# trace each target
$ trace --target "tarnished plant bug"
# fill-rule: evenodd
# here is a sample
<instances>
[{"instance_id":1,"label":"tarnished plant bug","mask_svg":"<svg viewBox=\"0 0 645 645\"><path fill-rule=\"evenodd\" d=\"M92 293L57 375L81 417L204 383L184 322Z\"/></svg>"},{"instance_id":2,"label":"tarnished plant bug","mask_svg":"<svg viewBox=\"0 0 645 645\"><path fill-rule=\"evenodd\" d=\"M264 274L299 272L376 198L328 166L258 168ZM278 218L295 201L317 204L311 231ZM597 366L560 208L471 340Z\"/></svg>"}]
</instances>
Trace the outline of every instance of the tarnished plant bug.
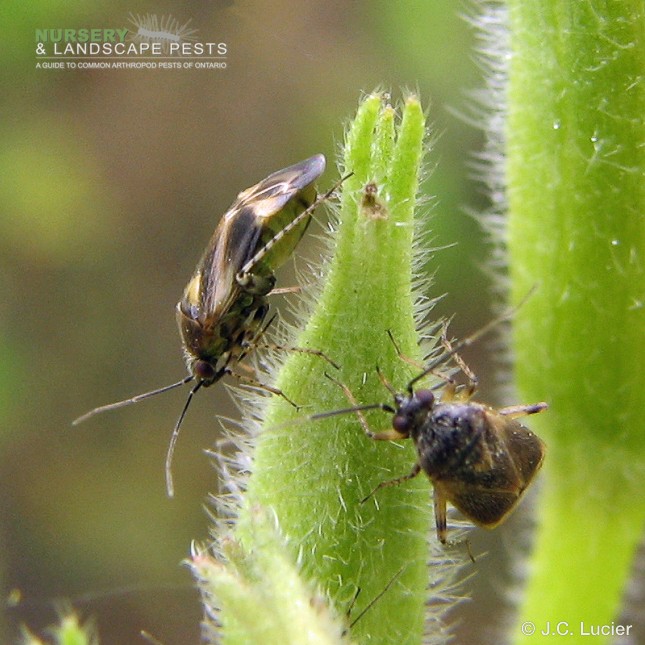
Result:
<instances>
[{"instance_id":1,"label":"tarnished plant bug","mask_svg":"<svg viewBox=\"0 0 645 645\"><path fill-rule=\"evenodd\" d=\"M168 495L172 497L174 491L171 468L174 449L182 422L194 394L202 387L209 387L225 375L234 373L232 368L251 351L266 328L264 323L269 307L267 297L273 289L276 281L274 272L289 258L308 226L315 208L331 196L343 180L322 196L317 196L314 182L325 172L326 158L319 154L274 173L241 193L220 220L202 257L177 306L177 319L189 375L176 383L117 402L95 408L74 421L76 425L99 413L131 404L195 381L173 430L166 458L166 479ZM244 379L277 394L282 392L240 375Z\"/></svg>"},{"instance_id":2,"label":"tarnished plant bug","mask_svg":"<svg viewBox=\"0 0 645 645\"><path fill-rule=\"evenodd\" d=\"M348 387L330 377L344 392L353 407L314 415L308 419L318 419L353 412L357 414L365 434L373 440L395 441L411 438L417 450L417 461L407 475L382 482L364 498L364 503L382 488L402 484L424 471L433 485L435 518L437 537L444 544L448 543L446 513L448 501L476 525L491 529L499 525L512 513L542 465L546 447L539 437L516 420L520 417L538 413L547 409L546 403L497 408L471 400L477 388L477 379L457 353L485 334L509 314L505 314L453 346L443 333L443 351L429 362L407 385L405 392L397 392L378 369L379 378L393 397L393 405L382 403L359 405ZM362 411L380 409L393 415L392 428L379 432L372 432ZM439 374L435 371L450 360L454 361L468 379L468 384L458 386L452 377ZM415 384L430 374L438 375L442 382L429 389L414 389ZM432 391L443 388L439 397Z\"/></svg>"}]
</instances>

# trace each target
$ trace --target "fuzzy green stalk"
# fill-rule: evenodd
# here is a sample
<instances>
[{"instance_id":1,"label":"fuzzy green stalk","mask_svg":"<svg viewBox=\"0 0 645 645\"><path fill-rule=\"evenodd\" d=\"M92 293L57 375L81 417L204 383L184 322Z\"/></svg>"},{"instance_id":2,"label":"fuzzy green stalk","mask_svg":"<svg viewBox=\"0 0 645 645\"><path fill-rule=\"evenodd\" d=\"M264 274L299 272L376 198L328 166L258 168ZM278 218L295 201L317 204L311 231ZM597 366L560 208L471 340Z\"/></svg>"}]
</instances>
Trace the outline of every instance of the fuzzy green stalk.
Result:
<instances>
[{"instance_id":1,"label":"fuzzy green stalk","mask_svg":"<svg viewBox=\"0 0 645 645\"><path fill-rule=\"evenodd\" d=\"M537 284L537 292L517 315L514 336L518 381L525 400L548 400L551 409L534 422L548 445L536 543L520 623L530 621L540 630L564 620L573 634L567 643L588 642L582 630L617 621L634 557L645 526L645 497L642 490L645 472L645 390L643 386L645 261L644 192L643 171L645 164L644 6L641 0L562 2L550 0L509 0L511 45L508 95L507 176L510 217L508 227L512 290L516 300ZM549 636L523 636L518 628L515 643L552 642Z\"/></svg>"},{"instance_id":2,"label":"fuzzy green stalk","mask_svg":"<svg viewBox=\"0 0 645 645\"><path fill-rule=\"evenodd\" d=\"M348 643L346 623L330 605L326 596L319 593L309 581L304 579L274 521L261 509L256 508L247 516L250 542L254 546L247 550L243 545L230 537L219 537L219 553L217 559L206 549L195 548L190 564L202 592L204 604L208 608L218 607L226 642L295 645L336 645ZM219 629L214 627L209 642L220 643Z\"/></svg>"},{"instance_id":3,"label":"fuzzy green stalk","mask_svg":"<svg viewBox=\"0 0 645 645\"><path fill-rule=\"evenodd\" d=\"M51 637L47 639L47 643L52 643L55 645L98 645L98 638L95 633L95 629L93 623L82 624L77 616L70 610L65 615L61 616L59 624L50 627L48 631ZM21 645L43 645L45 641L33 635L25 629L22 636Z\"/></svg>"},{"instance_id":4,"label":"fuzzy green stalk","mask_svg":"<svg viewBox=\"0 0 645 645\"><path fill-rule=\"evenodd\" d=\"M415 370L399 357L387 333L389 329L404 354L419 359L418 335L415 329L412 244L419 177L424 152L425 118L417 97L407 97L398 123L396 112L379 93L366 97L346 135L343 170L354 174L344 182L337 229L331 241L333 253L308 323L295 342L297 346L321 350L341 367L336 370L321 357L292 353L279 373L276 386L303 408L296 410L278 397L271 398L254 454L253 467L235 535L248 554L261 547L254 539L253 519L259 507L271 510L305 576L313 579L341 608L349 607L359 587L361 592L352 607L349 621L389 586L383 598L375 602L351 631L355 642L419 643L424 631L427 578L428 538L431 528L430 486L422 476L399 487L383 489L363 504L362 500L381 482L409 473L415 461L413 445L375 442L365 436L355 413L309 422L306 415L350 406L341 388L324 374L348 386L360 403L391 402L391 396L377 377L376 366L401 391ZM379 430L391 425L391 415L378 411L367 414L372 429ZM375 202L364 203L364 186L369 182L374 182L379 189Z\"/></svg>"}]
</instances>

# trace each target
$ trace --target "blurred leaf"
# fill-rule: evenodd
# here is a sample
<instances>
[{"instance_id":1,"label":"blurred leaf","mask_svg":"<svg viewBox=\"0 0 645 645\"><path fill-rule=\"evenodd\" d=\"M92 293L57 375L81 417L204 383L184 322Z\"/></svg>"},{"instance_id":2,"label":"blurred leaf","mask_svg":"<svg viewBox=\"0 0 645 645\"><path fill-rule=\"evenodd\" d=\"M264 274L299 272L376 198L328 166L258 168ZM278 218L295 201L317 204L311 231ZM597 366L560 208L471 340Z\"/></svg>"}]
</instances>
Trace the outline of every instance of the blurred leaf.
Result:
<instances>
[{"instance_id":1,"label":"blurred leaf","mask_svg":"<svg viewBox=\"0 0 645 645\"><path fill-rule=\"evenodd\" d=\"M11 254L30 256L35 261L69 263L72 257L77 259L96 254L97 243L106 238L109 221L109 212L101 182L102 177L99 165L94 157L94 151L78 143L74 130L63 128L42 119L18 131L4 132L2 138L4 145L0 152L0 166L3 170L0 185L0 212L5 214L0 219L0 236L5 247Z\"/></svg>"}]
</instances>

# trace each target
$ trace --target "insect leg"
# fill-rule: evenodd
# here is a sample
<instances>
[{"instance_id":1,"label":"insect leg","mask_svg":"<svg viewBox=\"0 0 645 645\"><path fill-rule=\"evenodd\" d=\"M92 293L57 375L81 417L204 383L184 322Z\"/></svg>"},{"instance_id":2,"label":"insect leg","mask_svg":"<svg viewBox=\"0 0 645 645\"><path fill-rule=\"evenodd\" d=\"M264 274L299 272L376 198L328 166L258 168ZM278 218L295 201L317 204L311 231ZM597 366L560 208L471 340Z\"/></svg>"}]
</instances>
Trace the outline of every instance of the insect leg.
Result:
<instances>
[{"instance_id":1,"label":"insect leg","mask_svg":"<svg viewBox=\"0 0 645 645\"><path fill-rule=\"evenodd\" d=\"M387 332L399 359L408 364L423 371L426 365L413 359L402 353L390 330L387 330ZM451 376L433 369L426 373L432 374L441 380L441 384L432 388L440 387L444 384L455 386L453 389L456 389L456 383L455 383ZM381 380L385 387L393 394L395 394L395 392L391 385L385 380L383 376L377 368ZM448 324L444 322L441 326L444 328L444 335Z\"/></svg>"},{"instance_id":2,"label":"insect leg","mask_svg":"<svg viewBox=\"0 0 645 645\"><path fill-rule=\"evenodd\" d=\"M424 365L421 363L402 353L402 352L391 331L388 328L387 333L393 345L399 359L417 369L422 370L424 369Z\"/></svg>"},{"instance_id":3,"label":"insect leg","mask_svg":"<svg viewBox=\"0 0 645 645\"><path fill-rule=\"evenodd\" d=\"M518 305L507 310L467 337L456 343L450 351L446 351L432 359L423 372L422 372L412 379L408 385L409 391L414 385L428 374L433 372L434 368L446 362L455 353L465 347L470 346L480 338L485 335L501 323L511 318L513 315L533 293L536 287L533 287Z\"/></svg>"},{"instance_id":4,"label":"insect leg","mask_svg":"<svg viewBox=\"0 0 645 645\"><path fill-rule=\"evenodd\" d=\"M447 353L451 355L458 367L469 381L464 390L459 393L459 397L455 397L457 390L453 379L451 378L448 382L453 385L452 390L452 398L458 398L463 400L467 400L471 398L477 389L478 385L478 379L474 373L465 362L461 356L453 349L452 345L447 336L447 324L442 331L441 342Z\"/></svg>"},{"instance_id":5,"label":"insect leg","mask_svg":"<svg viewBox=\"0 0 645 645\"><path fill-rule=\"evenodd\" d=\"M299 293L303 291L302 287L298 285L296 285L289 287L275 288L268 293L267 296L279 295L291 293Z\"/></svg>"},{"instance_id":6,"label":"insect leg","mask_svg":"<svg viewBox=\"0 0 645 645\"><path fill-rule=\"evenodd\" d=\"M332 360L322 351L314 349L280 345L273 343L263 343L254 345L256 347L261 347L265 349L271 349L280 351L304 353L307 354L320 357L336 369L340 369L339 365Z\"/></svg>"},{"instance_id":7,"label":"insect leg","mask_svg":"<svg viewBox=\"0 0 645 645\"><path fill-rule=\"evenodd\" d=\"M417 462L410 473L404 476L395 479L383 481L375 488L363 499L361 500L361 504L364 503L382 488L397 486L416 477L421 471L421 465ZM444 502L444 522L445 520L445 500Z\"/></svg>"},{"instance_id":8,"label":"insect leg","mask_svg":"<svg viewBox=\"0 0 645 645\"><path fill-rule=\"evenodd\" d=\"M391 331L387 330L388 335L394 347L399 359L417 369L421 370L425 370L425 365L421 362L417 361L406 355L402 352ZM424 374L432 374L442 380L442 383L439 387L445 383L450 384L453 379L449 376L436 370L433 369L424 371ZM379 371L379 377L386 388L393 394L395 394L394 390L390 384L386 381ZM444 321L441 325L444 331L444 335L448 324Z\"/></svg>"},{"instance_id":9,"label":"insect leg","mask_svg":"<svg viewBox=\"0 0 645 645\"><path fill-rule=\"evenodd\" d=\"M433 484L433 502L437 537L442 544L446 546L456 546L465 542L469 558L474 564L476 561L472 551L469 539L454 541L447 540L447 499L439 487Z\"/></svg>"},{"instance_id":10,"label":"insect leg","mask_svg":"<svg viewBox=\"0 0 645 645\"><path fill-rule=\"evenodd\" d=\"M447 508L447 500L443 494L437 486L433 486L433 500L435 520L437 536L441 543L445 545L447 542L447 518L446 514Z\"/></svg>"},{"instance_id":11,"label":"insect leg","mask_svg":"<svg viewBox=\"0 0 645 645\"><path fill-rule=\"evenodd\" d=\"M272 394L279 396L296 409L300 409L300 407L288 397L279 389L264 383L252 377L240 374L230 370L230 374L246 385L264 390Z\"/></svg>"},{"instance_id":12,"label":"insect leg","mask_svg":"<svg viewBox=\"0 0 645 645\"><path fill-rule=\"evenodd\" d=\"M511 418L517 418L542 412L548 408L548 403L543 402L531 405L519 405L511 406L500 409L497 411L500 415L507 416Z\"/></svg>"},{"instance_id":13,"label":"insect leg","mask_svg":"<svg viewBox=\"0 0 645 645\"><path fill-rule=\"evenodd\" d=\"M407 438L407 437L392 429L374 433L371 429L364 415L360 409L356 409L354 410L358 417L365 434L370 438L374 440L399 440ZM350 403L354 408L358 408L359 406L357 401L350 389L344 384L327 374L325 374L327 378L340 387Z\"/></svg>"},{"instance_id":14,"label":"insect leg","mask_svg":"<svg viewBox=\"0 0 645 645\"><path fill-rule=\"evenodd\" d=\"M266 332L269 326L272 324L276 317L274 314L269 320L257 333L252 340L248 341L249 347L257 348L258 347L262 347L266 349L272 349L280 351L290 351L304 353L316 356L318 356L326 361L333 367L336 369L340 369L339 365L337 364L324 353L320 350L287 346L267 342L259 343L258 341Z\"/></svg>"}]
</instances>

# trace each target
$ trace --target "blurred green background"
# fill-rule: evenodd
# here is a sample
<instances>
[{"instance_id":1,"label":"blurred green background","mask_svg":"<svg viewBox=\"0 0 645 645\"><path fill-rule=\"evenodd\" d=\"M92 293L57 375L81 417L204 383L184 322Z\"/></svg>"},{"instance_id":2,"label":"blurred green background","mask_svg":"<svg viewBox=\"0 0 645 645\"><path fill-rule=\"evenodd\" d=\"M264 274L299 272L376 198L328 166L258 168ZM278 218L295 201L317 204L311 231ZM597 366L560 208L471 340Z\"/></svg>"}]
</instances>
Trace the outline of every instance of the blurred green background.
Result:
<instances>
[{"instance_id":1,"label":"blurred green background","mask_svg":"<svg viewBox=\"0 0 645 645\"><path fill-rule=\"evenodd\" d=\"M185 374L173 310L218 220L238 193L273 171L322 151L331 162L320 186L327 187L336 177L333 161L343 137L343 124L354 112L360 95L381 86L399 100L401 87L419 91L438 136L428 160L436 169L423 188L432 199L427 211L437 247L457 245L437 252L428 268L428 296L447 294L438 307L440 314L456 314L453 333L461 336L490 318L490 281L484 269L488 251L479 225L464 211L486 206L480 187L472 180L472 155L483 148L483 135L452 114L467 109L466 91L482 85L479 70L473 60L473 35L454 0L404 0L229 2L196 0L185 9L169 3L59 2L4 3L1 11L3 91L0 148L0 288L1 434L0 579L5 597L16 588L22 596L17 606L4 606L2 642L14 642L22 622L38 631L55 620L60 599L69 598L84 616L94 616L103 643L135 643L144 628L165 644L198 642L200 608L187 570L180 565L193 539L207 540L206 497L219 489L217 477L203 450L214 446L220 429L215 415L239 417L223 385L199 393L186 419L175 459L176 499L166 499L163 466L170 431L186 397L179 391L70 427L71 420L93 407L176 381ZM173 15L182 25L189 19L199 41L228 43L227 70L114 70L80 71L35 69L35 28L130 27L129 14ZM501 620L510 573L500 563L514 546L519 518L492 534L472 533L473 552L493 551L475 565L478 574L463 587L476 600L459 608L458 642L474 642L493 632ZM482 379L483 396L494 402L493 359L483 342L467 358ZM298 249L300 269L320 252L314 236L308 235ZM280 273L281 286L294 284L292 262ZM326 216L322 208L316 217L324 228Z\"/></svg>"}]
</instances>

